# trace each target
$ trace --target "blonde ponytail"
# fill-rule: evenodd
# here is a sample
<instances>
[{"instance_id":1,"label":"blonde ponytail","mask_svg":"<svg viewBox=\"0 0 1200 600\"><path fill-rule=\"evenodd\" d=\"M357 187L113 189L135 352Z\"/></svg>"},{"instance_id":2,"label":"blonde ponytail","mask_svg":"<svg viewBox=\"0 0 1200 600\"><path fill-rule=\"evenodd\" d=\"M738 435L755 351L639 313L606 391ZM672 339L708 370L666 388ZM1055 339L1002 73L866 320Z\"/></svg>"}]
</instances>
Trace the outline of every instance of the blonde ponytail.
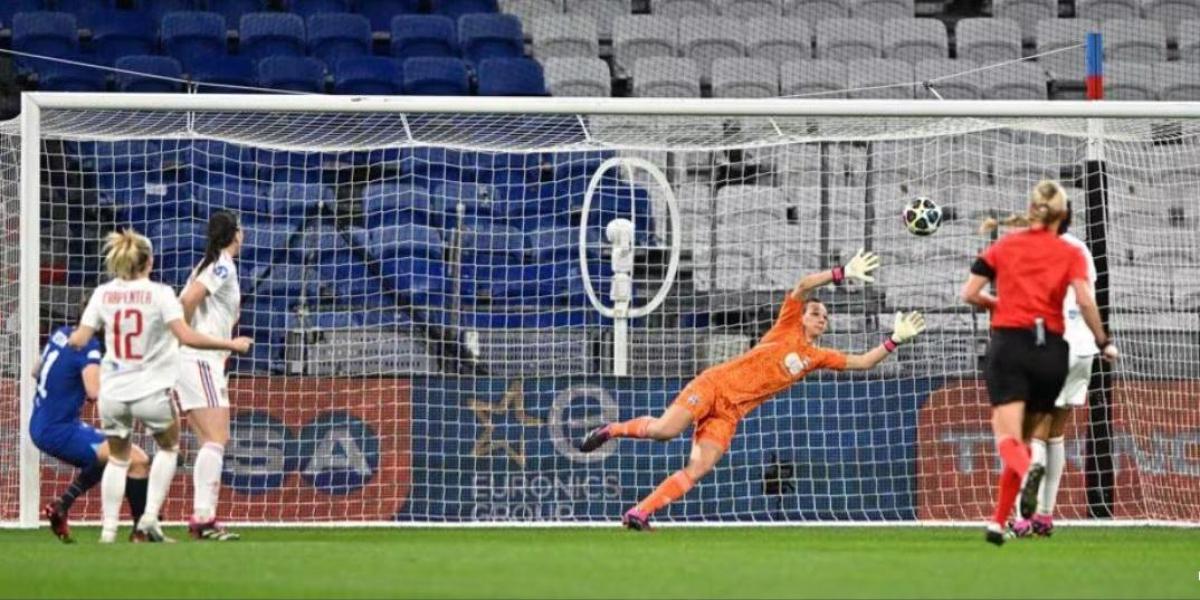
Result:
<instances>
[{"instance_id":1,"label":"blonde ponytail","mask_svg":"<svg viewBox=\"0 0 1200 600\"><path fill-rule=\"evenodd\" d=\"M1028 212L1024 214L1014 214L1001 221L993 217L989 217L982 222L979 229L981 234L989 234L1001 226L1008 227L1028 227L1034 224L1047 225L1056 221L1067 215L1067 196L1064 188L1057 182L1050 180L1041 180L1033 189L1030 196Z\"/></svg>"},{"instance_id":2,"label":"blonde ponytail","mask_svg":"<svg viewBox=\"0 0 1200 600\"><path fill-rule=\"evenodd\" d=\"M121 232L113 232L108 235L105 247L105 260L107 269L110 274L121 279L135 279L143 273L148 265L152 254L152 247L149 240L132 229L127 229Z\"/></svg>"}]
</instances>

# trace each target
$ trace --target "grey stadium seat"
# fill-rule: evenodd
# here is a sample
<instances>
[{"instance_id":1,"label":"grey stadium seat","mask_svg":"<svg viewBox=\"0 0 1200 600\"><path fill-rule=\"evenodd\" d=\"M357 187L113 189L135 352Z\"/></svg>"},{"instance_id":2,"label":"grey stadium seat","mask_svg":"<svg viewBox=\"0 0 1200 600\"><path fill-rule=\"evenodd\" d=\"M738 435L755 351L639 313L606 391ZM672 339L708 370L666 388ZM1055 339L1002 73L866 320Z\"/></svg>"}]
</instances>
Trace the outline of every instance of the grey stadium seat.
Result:
<instances>
[{"instance_id":1,"label":"grey stadium seat","mask_svg":"<svg viewBox=\"0 0 1200 600\"><path fill-rule=\"evenodd\" d=\"M819 60L795 61L784 63L781 67L781 93L786 96L800 96L823 92L840 92L820 95L819 98L845 98L844 90L848 87L848 77L845 64L841 61Z\"/></svg>"},{"instance_id":2,"label":"grey stadium seat","mask_svg":"<svg viewBox=\"0 0 1200 600\"><path fill-rule=\"evenodd\" d=\"M1165 29L1162 24L1156 21L1137 19L1116 19L1103 22L1102 29L1106 61L1116 60L1149 63L1164 62L1167 58L1167 39Z\"/></svg>"},{"instance_id":3,"label":"grey stadium seat","mask_svg":"<svg viewBox=\"0 0 1200 600\"><path fill-rule=\"evenodd\" d=\"M943 99L982 99L981 77L979 73L961 74L979 66L972 61L963 59L956 59L941 58L921 61L916 64L915 73L917 81L926 82L942 77L946 78L933 82L933 87ZM926 90L918 88L916 94L917 99L936 98Z\"/></svg>"},{"instance_id":4,"label":"grey stadium seat","mask_svg":"<svg viewBox=\"0 0 1200 600\"><path fill-rule=\"evenodd\" d=\"M1200 62L1200 19L1183 21L1179 25L1179 39L1178 44L1180 60L1188 62Z\"/></svg>"},{"instance_id":5,"label":"grey stadium seat","mask_svg":"<svg viewBox=\"0 0 1200 600\"><path fill-rule=\"evenodd\" d=\"M754 58L770 59L778 65L793 60L808 59L812 57L812 37L811 28L808 22L797 18L772 18L768 19L753 19L747 22L745 29L747 56Z\"/></svg>"},{"instance_id":6,"label":"grey stadium seat","mask_svg":"<svg viewBox=\"0 0 1200 600\"><path fill-rule=\"evenodd\" d=\"M1158 85L1154 75L1155 71L1150 65L1126 61L1112 61L1105 64L1104 89L1105 100L1156 100Z\"/></svg>"},{"instance_id":7,"label":"grey stadium seat","mask_svg":"<svg viewBox=\"0 0 1200 600\"><path fill-rule=\"evenodd\" d=\"M1085 43L1087 33L1093 27L1089 21L1053 18L1040 21L1037 25L1037 52L1041 54L1049 51ZM1071 50L1041 57L1039 61L1054 79L1071 80L1083 80L1085 76L1085 51L1082 46Z\"/></svg>"},{"instance_id":8,"label":"grey stadium seat","mask_svg":"<svg viewBox=\"0 0 1200 600\"><path fill-rule=\"evenodd\" d=\"M1076 18L1100 21L1105 21L1111 19L1132 19L1139 18L1141 13L1139 2L1135 0L1076 0Z\"/></svg>"},{"instance_id":9,"label":"grey stadium seat","mask_svg":"<svg viewBox=\"0 0 1200 600\"><path fill-rule=\"evenodd\" d=\"M576 57L574 58L550 58L542 61L547 87L550 93L555 96L582 97L611 97L611 74L607 63L596 57Z\"/></svg>"},{"instance_id":10,"label":"grey stadium seat","mask_svg":"<svg viewBox=\"0 0 1200 600\"><path fill-rule=\"evenodd\" d=\"M816 26L816 58L846 61L865 58L877 58L882 56L882 37L879 26L876 22L865 19L825 19Z\"/></svg>"},{"instance_id":11,"label":"grey stadium seat","mask_svg":"<svg viewBox=\"0 0 1200 600\"><path fill-rule=\"evenodd\" d=\"M614 22L617 17L630 15L632 11L631 0L565 0L565 6L567 14L579 14L591 16L596 19L597 27L602 39L612 39Z\"/></svg>"},{"instance_id":12,"label":"grey stadium seat","mask_svg":"<svg viewBox=\"0 0 1200 600\"><path fill-rule=\"evenodd\" d=\"M1169 42L1173 44L1178 41L1181 29L1181 24L1188 20L1195 20L1200 19L1200 0L1144 0L1142 7L1145 18L1160 22L1165 26Z\"/></svg>"},{"instance_id":13,"label":"grey stadium seat","mask_svg":"<svg viewBox=\"0 0 1200 600\"><path fill-rule=\"evenodd\" d=\"M801 18L811 23L816 23L824 19L837 18L850 18L850 8L848 0L785 0L784 7L784 16Z\"/></svg>"},{"instance_id":14,"label":"grey stadium seat","mask_svg":"<svg viewBox=\"0 0 1200 600\"><path fill-rule=\"evenodd\" d=\"M746 19L750 18L771 17L778 18L782 13L783 0L718 0L722 16Z\"/></svg>"},{"instance_id":15,"label":"grey stadium seat","mask_svg":"<svg viewBox=\"0 0 1200 600\"><path fill-rule=\"evenodd\" d=\"M708 16L718 16L720 12L715 0L651 0L651 14L679 19L685 17Z\"/></svg>"},{"instance_id":16,"label":"grey stadium seat","mask_svg":"<svg viewBox=\"0 0 1200 600\"><path fill-rule=\"evenodd\" d=\"M902 61L891 59L879 59L870 58L852 60L847 62L848 86L851 89L904 83L908 85L867 90L849 93L851 98L900 99L910 99L915 96L911 83L915 77L912 65Z\"/></svg>"},{"instance_id":17,"label":"grey stadium seat","mask_svg":"<svg viewBox=\"0 0 1200 600\"><path fill-rule=\"evenodd\" d=\"M851 16L855 18L864 18L881 22L893 19L906 18L913 18L915 14L914 0L854 0L851 5Z\"/></svg>"},{"instance_id":18,"label":"grey stadium seat","mask_svg":"<svg viewBox=\"0 0 1200 600\"><path fill-rule=\"evenodd\" d=\"M640 97L700 97L700 78L698 69L693 61L685 58L663 57L638 58L633 70L633 83L634 95Z\"/></svg>"},{"instance_id":19,"label":"grey stadium seat","mask_svg":"<svg viewBox=\"0 0 1200 600\"><path fill-rule=\"evenodd\" d=\"M972 60L982 64L990 64L1020 58L1022 54L1022 35L1019 23L1011 19L999 18L969 18L958 21L956 27L956 45L958 58Z\"/></svg>"},{"instance_id":20,"label":"grey stadium seat","mask_svg":"<svg viewBox=\"0 0 1200 600\"><path fill-rule=\"evenodd\" d=\"M992 13L994 17L1011 19L1019 23L1025 43L1030 43L1035 40L1034 33L1038 32L1038 38L1040 41L1040 33L1037 29L1038 23L1045 19L1053 19L1058 17L1058 5L1057 0L993 0Z\"/></svg>"},{"instance_id":21,"label":"grey stadium seat","mask_svg":"<svg viewBox=\"0 0 1200 600\"><path fill-rule=\"evenodd\" d=\"M738 19L717 17L687 17L679 20L679 48L682 55L695 61L700 71L702 79L706 81L710 79L712 62L719 58L736 58L745 56L745 47L742 22Z\"/></svg>"},{"instance_id":22,"label":"grey stadium seat","mask_svg":"<svg viewBox=\"0 0 1200 600\"><path fill-rule=\"evenodd\" d=\"M1194 63L1174 62L1167 62L1154 65L1155 77L1159 87L1157 91L1159 99L1165 101L1200 101L1200 66Z\"/></svg>"},{"instance_id":23,"label":"grey stadium seat","mask_svg":"<svg viewBox=\"0 0 1200 600\"><path fill-rule=\"evenodd\" d=\"M883 54L885 58L893 58L914 64L922 60L948 57L948 45L946 28L943 22L937 19L917 19L909 17L908 18L887 20L883 24Z\"/></svg>"},{"instance_id":24,"label":"grey stadium seat","mask_svg":"<svg viewBox=\"0 0 1200 600\"><path fill-rule=\"evenodd\" d=\"M677 20L658 16L636 15L617 18L614 23L614 55L616 66L629 71L637 60L650 57L675 56L678 47L677 34Z\"/></svg>"},{"instance_id":25,"label":"grey stadium seat","mask_svg":"<svg viewBox=\"0 0 1200 600\"><path fill-rule=\"evenodd\" d=\"M772 61L761 59L737 58L722 58L714 61L712 71L712 89L714 97L745 98L765 98L779 96L779 85L778 68Z\"/></svg>"},{"instance_id":26,"label":"grey stadium seat","mask_svg":"<svg viewBox=\"0 0 1200 600\"><path fill-rule=\"evenodd\" d=\"M534 56L539 60L555 57L595 57L599 55L599 34L594 18L584 15L558 15L538 17L532 20L530 28L532 35Z\"/></svg>"},{"instance_id":27,"label":"grey stadium seat","mask_svg":"<svg viewBox=\"0 0 1200 600\"><path fill-rule=\"evenodd\" d=\"M501 0L500 6L503 12L518 16L524 24L530 24L533 19L544 16L549 16L563 13L564 7L562 0Z\"/></svg>"},{"instance_id":28,"label":"grey stadium seat","mask_svg":"<svg viewBox=\"0 0 1200 600\"><path fill-rule=\"evenodd\" d=\"M1048 96L1045 73L1039 65L1029 62L1020 62L1007 65L981 73L981 85L984 99L1033 100L1045 100Z\"/></svg>"}]
</instances>

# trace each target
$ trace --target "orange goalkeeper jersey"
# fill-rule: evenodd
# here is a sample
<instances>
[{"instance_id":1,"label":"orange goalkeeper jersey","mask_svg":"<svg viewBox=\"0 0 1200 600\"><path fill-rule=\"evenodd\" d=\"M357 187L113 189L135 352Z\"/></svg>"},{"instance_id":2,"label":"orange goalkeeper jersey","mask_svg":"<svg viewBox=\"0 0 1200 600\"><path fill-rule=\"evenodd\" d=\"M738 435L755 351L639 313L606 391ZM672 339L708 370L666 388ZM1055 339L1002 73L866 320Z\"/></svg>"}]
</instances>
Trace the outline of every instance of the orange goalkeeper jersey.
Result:
<instances>
[{"instance_id":1,"label":"orange goalkeeper jersey","mask_svg":"<svg viewBox=\"0 0 1200 600\"><path fill-rule=\"evenodd\" d=\"M812 371L818 369L844 370L847 363L846 355L840 352L815 346L806 341L802 328L804 302L795 299L788 293L776 322L755 347L734 359L708 369L702 375L719 390L721 397L735 408L740 416L745 416L774 394L789 387Z\"/></svg>"}]
</instances>

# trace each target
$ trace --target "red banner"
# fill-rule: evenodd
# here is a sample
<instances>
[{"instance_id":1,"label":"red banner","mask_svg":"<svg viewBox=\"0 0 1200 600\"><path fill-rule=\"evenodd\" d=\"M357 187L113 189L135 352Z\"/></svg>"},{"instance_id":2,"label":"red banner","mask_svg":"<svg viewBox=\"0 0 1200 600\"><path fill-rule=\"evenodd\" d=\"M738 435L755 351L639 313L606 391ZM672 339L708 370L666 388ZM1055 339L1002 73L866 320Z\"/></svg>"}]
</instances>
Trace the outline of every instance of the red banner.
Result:
<instances>
[{"instance_id":1,"label":"red banner","mask_svg":"<svg viewBox=\"0 0 1200 600\"><path fill-rule=\"evenodd\" d=\"M278 521L391 520L408 498L411 479L411 389L408 380L390 379L236 378L230 380L230 398L233 408L230 442L226 447L218 517L232 521ZM183 460L162 513L164 520L186 520L192 508L191 465L199 445L188 429L184 416ZM48 457L44 460L42 498L49 499L61 494L74 472ZM73 519L97 519L99 514L99 490L93 490L72 509ZM144 448L152 452L154 442L143 434L135 439ZM94 407L89 408L84 418L94 423Z\"/></svg>"},{"instance_id":2,"label":"red banner","mask_svg":"<svg viewBox=\"0 0 1200 600\"><path fill-rule=\"evenodd\" d=\"M1112 426L1115 479L1113 515L1119 518L1147 518L1200 521L1200 382L1118 383L1113 394ZM983 381L952 381L931 395L919 414L918 426L917 502L919 519L983 520L990 516L994 506L999 464L990 425L990 409ZM1075 410L1066 432L1066 465L1055 513L1064 518L1087 518L1087 504L1083 462L1087 417L1086 410Z\"/></svg>"}]
</instances>

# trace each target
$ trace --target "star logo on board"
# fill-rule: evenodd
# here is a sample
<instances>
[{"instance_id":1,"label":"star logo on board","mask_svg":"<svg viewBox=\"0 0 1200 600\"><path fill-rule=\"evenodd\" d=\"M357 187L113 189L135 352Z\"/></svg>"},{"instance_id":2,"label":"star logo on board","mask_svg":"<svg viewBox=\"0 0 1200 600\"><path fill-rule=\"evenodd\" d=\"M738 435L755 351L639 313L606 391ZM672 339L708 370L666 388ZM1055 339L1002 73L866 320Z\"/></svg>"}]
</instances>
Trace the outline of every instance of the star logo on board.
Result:
<instances>
[{"instance_id":1,"label":"star logo on board","mask_svg":"<svg viewBox=\"0 0 1200 600\"><path fill-rule=\"evenodd\" d=\"M525 437L525 427L541 427L544 421L527 413L524 404L523 380L514 380L497 403L470 397L467 403L480 426L480 432L475 442L472 454L476 457L486 457L502 450L513 462L522 468L526 466ZM515 443L502 434L498 435L497 428L515 426L505 422L506 419L514 421L519 429L519 436Z\"/></svg>"}]
</instances>

